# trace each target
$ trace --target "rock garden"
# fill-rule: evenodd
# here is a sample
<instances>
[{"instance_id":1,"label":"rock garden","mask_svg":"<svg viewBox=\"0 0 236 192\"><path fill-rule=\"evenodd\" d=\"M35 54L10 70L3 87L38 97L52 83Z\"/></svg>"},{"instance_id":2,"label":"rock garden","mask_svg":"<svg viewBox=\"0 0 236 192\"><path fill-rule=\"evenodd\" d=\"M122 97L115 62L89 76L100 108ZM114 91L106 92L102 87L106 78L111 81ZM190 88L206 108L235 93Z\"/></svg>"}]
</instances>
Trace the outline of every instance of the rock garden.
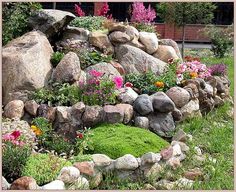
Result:
<instances>
[{"instance_id":1,"label":"rock garden","mask_svg":"<svg viewBox=\"0 0 236 192\"><path fill-rule=\"evenodd\" d=\"M206 136L208 132L217 129L221 126L216 121L221 111L225 110L225 121L230 118L233 122L232 108L233 104L231 82L227 72L227 65L207 61L196 56L189 56L182 58L177 43L170 39L159 39L157 32L138 28L137 24L116 21L102 16L81 16L81 8L76 6L77 13L80 17L66 11L47 9L38 9L28 17L27 22L30 30L6 43L2 50L2 137L2 189L20 190L49 189L108 189L109 185L119 189L115 184L119 181L127 184L125 189L190 189L197 183L207 181L211 176L212 162L215 163L214 153L203 154L204 148L194 140L195 130ZM193 165L188 169L183 170L184 163ZM203 124L206 132L198 130ZM208 161L209 166L200 166ZM212 125L205 126L212 120ZM140 187L134 187L137 182Z\"/></svg>"}]
</instances>

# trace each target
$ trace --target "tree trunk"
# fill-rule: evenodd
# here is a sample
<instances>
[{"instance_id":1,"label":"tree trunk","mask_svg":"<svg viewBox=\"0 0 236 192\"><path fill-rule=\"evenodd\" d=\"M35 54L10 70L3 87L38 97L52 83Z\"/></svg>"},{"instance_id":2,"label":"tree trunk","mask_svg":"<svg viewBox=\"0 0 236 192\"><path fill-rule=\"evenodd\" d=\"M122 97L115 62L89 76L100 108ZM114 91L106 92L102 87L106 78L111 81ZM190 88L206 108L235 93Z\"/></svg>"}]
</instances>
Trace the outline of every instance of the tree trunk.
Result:
<instances>
[{"instance_id":1,"label":"tree trunk","mask_svg":"<svg viewBox=\"0 0 236 192\"><path fill-rule=\"evenodd\" d=\"M185 25L181 26L183 27L182 30L182 46L181 53L183 60L184 58L184 51L185 37Z\"/></svg>"}]
</instances>

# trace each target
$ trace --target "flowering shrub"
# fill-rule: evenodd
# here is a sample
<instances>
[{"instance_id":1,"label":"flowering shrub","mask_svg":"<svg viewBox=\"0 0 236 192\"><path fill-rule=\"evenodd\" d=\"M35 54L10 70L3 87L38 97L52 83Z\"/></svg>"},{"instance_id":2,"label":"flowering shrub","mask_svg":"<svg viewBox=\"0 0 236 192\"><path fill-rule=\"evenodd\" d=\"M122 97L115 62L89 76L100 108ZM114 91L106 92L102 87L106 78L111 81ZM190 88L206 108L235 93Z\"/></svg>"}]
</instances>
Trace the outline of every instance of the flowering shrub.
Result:
<instances>
[{"instance_id":1,"label":"flowering shrub","mask_svg":"<svg viewBox=\"0 0 236 192\"><path fill-rule=\"evenodd\" d=\"M90 129L85 128L83 131L78 131L77 134L76 142L75 147L75 154L79 155L83 155L84 151L93 150L93 144L91 138L92 134L90 130Z\"/></svg>"},{"instance_id":2,"label":"flowering shrub","mask_svg":"<svg viewBox=\"0 0 236 192\"><path fill-rule=\"evenodd\" d=\"M132 6L133 7L131 19L131 22L145 23L149 23L153 21L156 17L156 13L154 9L152 9L150 5L149 5L147 9L145 7L143 3L139 2L134 2Z\"/></svg>"},{"instance_id":3,"label":"flowering shrub","mask_svg":"<svg viewBox=\"0 0 236 192\"><path fill-rule=\"evenodd\" d=\"M81 17L85 16L85 14L81 8L80 6L75 4L75 11L78 16Z\"/></svg>"},{"instance_id":4,"label":"flowering shrub","mask_svg":"<svg viewBox=\"0 0 236 192\"><path fill-rule=\"evenodd\" d=\"M62 84L54 83L51 88L42 88L34 92L31 96L36 102L41 103L52 105L63 105L70 106L80 101L84 102L87 105L95 105L116 104L117 91L116 90L122 87L123 83L123 78L118 76L113 78L113 80L110 79L102 73L97 71L93 70L89 72L90 76L87 83L85 82L80 82L80 86L72 85L67 84L69 83Z\"/></svg>"},{"instance_id":5,"label":"flowering shrub","mask_svg":"<svg viewBox=\"0 0 236 192\"><path fill-rule=\"evenodd\" d=\"M211 65L209 68L209 69L211 73L211 75L222 76L227 75L227 66L224 64L213 64L215 65Z\"/></svg>"},{"instance_id":6,"label":"flowering shrub","mask_svg":"<svg viewBox=\"0 0 236 192\"><path fill-rule=\"evenodd\" d=\"M21 174L22 170L25 165L26 161L29 156L31 152L29 145L25 143L24 138L20 131L16 130L11 133L3 134L2 139L3 145L2 143L3 150L2 159L3 163L2 165L3 175L8 181L12 181L16 179L21 176Z\"/></svg>"},{"instance_id":7,"label":"flowering shrub","mask_svg":"<svg viewBox=\"0 0 236 192\"><path fill-rule=\"evenodd\" d=\"M189 79L198 77L203 79L212 75L211 74L209 67L208 69L207 66L198 61L192 61L190 62L185 62L179 65L177 69L177 75L178 81L182 81L184 79Z\"/></svg>"},{"instance_id":8,"label":"flowering shrub","mask_svg":"<svg viewBox=\"0 0 236 192\"><path fill-rule=\"evenodd\" d=\"M103 16L109 19L112 19L112 14L108 15L108 13L109 9L110 11L109 6L107 2L104 2L102 8L99 10L98 10L96 14L99 16Z\"/></svg>"}]
</instances>

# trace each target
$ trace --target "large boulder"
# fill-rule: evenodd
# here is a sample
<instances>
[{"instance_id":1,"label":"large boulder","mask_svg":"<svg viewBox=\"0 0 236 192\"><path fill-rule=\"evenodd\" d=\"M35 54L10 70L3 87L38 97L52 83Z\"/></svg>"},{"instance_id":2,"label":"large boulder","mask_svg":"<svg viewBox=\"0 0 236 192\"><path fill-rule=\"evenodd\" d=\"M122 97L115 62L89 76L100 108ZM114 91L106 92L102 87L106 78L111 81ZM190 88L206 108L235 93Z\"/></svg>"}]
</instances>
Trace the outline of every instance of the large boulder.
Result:
<instances>
[{"instance_id":1,"label":"large boulder","mask_svg":"<svg viewBox=\"0 0 236 192\"><path fill-rule=\"evenodd\" d=\"M188 103L190 99L190 95L188 91L187 90L180 87L173 87L169 89L166 93L167 96L175 103L176 107L180 108L187 104Z\"/></svg>"},{"instance_id":2,"label":"large boulder","mask_svg":"<svg viewBox=\"0 0 236 192\"><path fill-rule=\"evenodd\" d=\"M125 103L130 104L132 105L134 101L135 101L138 96L138 94L130 87L125 87L127 88L123 88L119 90L120 92L118 96L118 100L119 99L121 103Z\"/></svg>"},{"instance_id":3,"label":"large boulder","mask_svg":"<svg viewBox=\"0 0 236 192\"><path fill-rule=\"evenodd\" d=\"M95 70L104 74L104 76L106 76L112 79L113 79L113 77L117 76L121 76L119 72L109 63L102 62L88 67L85 69L85 71L87 74L87 79L90 79L91 75L90 77L89 71L94 70Z\"/></svg>"},{"instance_id":4,"label":"large boulder","mask_svg":"<svg viewBox=\"0 0 236 192\"><path fill-rule=\"evenodd\" d=\"M105 113L105 122L112 123L112 124L115 123L122 123L123 121L124 115L124 111L122 111L119 107L111 105L105 105L103 108L103 109Z\"/></svg>"},{"instance_id":5,"label":"large boulder","mask_svg":"<svg viewBox=\"0 0 236 192\"><path fill-rule=\"evenodd\" d=\"M19 100L14 100L10 102L5 106L4 110L4 114L3 115L7 118L13 119L14 118L19 118L23 117L24 113L24 105L23 101Z\"/></svg>"},{"instance_id":6,"label":"large boulder","mask_svg":"<svg viewBox=\"0 0 236 192\"><path fill-rule=\"evenodd\" d=\"M168 61L168 59L176 59L180 58L178 57L174 48L170 46L164 45L159 45L157 51L152 55L155 57L167 63Z\"/></svg>"},{"instance_id":7,"label":"large boulder","mask_svg":"<svg viewBox=\"0 0 236 192\"><path fill-rule=\"evenodd\" d=\"M110 41L114 44L116 45L118 43L125 43L130 41L131 39L131 37L125 33L119 31L115 31L113 32L109 35L109 37Z\"/></svg>"},{"instance_id":8,"label":"large boulder","mask_svg":"<svg viewBox=\"0 0 236 192\"><path fill-rule=\"evenodd\" d=\"M109 54L113 54L114 52L114 48L109 39L107 35L101 32L91 32L89 36L89 41L93 46L97 47L105 53Z\"/></svg>"},{"instance_id":9,"label":"large boulder","mask_svg":"<svg viewBox=\"0 0 236 192\"><path fill-rule=\"evenodd\" d=\"M166 71L167 65L166 63L148 54L140 49L130 45L121 45L115 49L116 56L118 60L118 61L124 68L127 74L128 73L143 73L150 70L157 74L158 75Z\"/></svg>"},{"instance_id":10,"label":"large boulder","mask_svg":"<svg viewBox=\"0 0 236 192\"><path fill-rule=\"evenodd\" d=\"M192 99L194 100L190 100L187 104L183 106L180 110L183 116L183 119L190 118L201 115L200 111L199 100L197 99Z\"/></svg>"},{"instance_id":11,"label":"large boulder","mask_svg":"<svg viewBox=\"0 0 236 192\"><path fill-rule=\"evenodd\" d=\"M182 63L182 60L183 62L182 58L178 45L174 40L170 39L162 39L159 41L159 45L164 45L171 46L175 49L176 53Z\"/></svg>"},{"instance_id":12,"label":"large boulder","mask_svg":"<svg viewBox=\"0 0 236 192\"><path fill-rule=\"evenodd\" d=\"M89 127L93 126L99 123L103 122L104 118L104 112L102 107L98 106L86 106L85 111L82 116L82 119L84 126Z\"/></svg>"},{"instance_id":13,"label":"large boulder","mask_svg":"<svg viewBox=\"0 0 236 192\"><path fill-rule=\"evenodd\" d=\"M59 32L63 30L75 17L75 15L69 12L59 10L51 9L42 9L38 11L29 18L29 25L34 29L39 30L46 34L47 37L50 38L57 34Z\"/></svg>"},{"instance_id":14,"label":"large boulder","mask_svg":"<svg viewBox=\"0 0 236 192\"><path fill-rule=\"evenodd\" d=\"M140 32L139 35L139 39L142 44L144 44L146 49L147 53L152 54L156 51L158 50L158 39L155 33L144 32Z\"/></svg>"},{"instance_id":15,"label":"large boulder","mask_svg":"<svg viewBox=\"0 0 236 192\"><path fill-rule=\"evenodd\" d=\"M131 40L136 39L138 40L139 38L139 32L135 27L128 25L125 31L125 32L129 37L130 35L130 38Z\"/></svg>"},{"instance_id":16,"label":"large boulder","mask_svg":"<svg viewBox=\"0 0 236 192\"><path fill-rule=\"evenodd\" d=\"M72 83L78 80L79 80L80 74L81 74L80 61L76 53L72 52L70 52L65 55L56 67L52 75L52 80L56 82L65 83Z\"/></svg>"},{"instance_id":17,"label":"large boulder","mask_svg":"<svg viewBox=\"0 0 236 192\"><path fill-rule=\"evenodd\" d=\"M150 129L152 131L158 135L161 136L166 137L170 136L169 134L175 130L175 124L172 115L169 113L161 113L155 112L153 113L152 113L148 116Z\"/></svg>"},{"instance_id":18,"label":"large boulder","mask_svg":"<svg viewBox=\"0 0 236 192\"><path fill-rule=\"evenodd\" d=\"M51 71L52 67L50 61L51 55L53 51L51 46L45 35L38 31L35 31L24 34L24 35L13 40L3 47L2 54L2 77L3 99L3 105L10 101L9 95L14 92L27 90L32 91L36 89L44 87L50 76Z\"/></svg>"}]
</instances>

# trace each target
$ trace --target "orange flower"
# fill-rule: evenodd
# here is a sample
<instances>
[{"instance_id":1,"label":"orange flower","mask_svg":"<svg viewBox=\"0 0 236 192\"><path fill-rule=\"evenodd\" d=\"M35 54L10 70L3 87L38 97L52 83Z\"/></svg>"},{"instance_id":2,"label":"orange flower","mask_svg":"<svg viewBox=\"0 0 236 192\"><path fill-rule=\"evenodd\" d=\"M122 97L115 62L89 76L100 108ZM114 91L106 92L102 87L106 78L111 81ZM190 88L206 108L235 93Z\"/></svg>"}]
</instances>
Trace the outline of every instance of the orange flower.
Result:
<instances>
[{"instance_id":1,"label":"orange flower","mask_svg":"<svg viewBox=\"0 0 236 192\"><path fill-rule=\"evenodd\" d=\"M190 76L192 79L198 77L198 74L195 72L190 72Z\"/></svg>"},{"instance_id":2,"label":"orange flower","mask_svg":"<svg viewBox=\"0 0 236 192\"><path fill-rule=\"evenodd\" d=\"M42 133L41 129L40 129L34 125L32 125L31 128L33 132L34 132L36 136L38 136L42 135Z\"/></svg>"},{"instance_id":3,"label":"orange flower","mask_svg":"<svg viewBox=\"0 0 236 192\"><path fill-rule=\"evenodd\" d=\"M159 88L163 88L164 87L164 83L160 81L156 81L158 82L155 82L155 86Z\"/></svg>"}]
</instances>

